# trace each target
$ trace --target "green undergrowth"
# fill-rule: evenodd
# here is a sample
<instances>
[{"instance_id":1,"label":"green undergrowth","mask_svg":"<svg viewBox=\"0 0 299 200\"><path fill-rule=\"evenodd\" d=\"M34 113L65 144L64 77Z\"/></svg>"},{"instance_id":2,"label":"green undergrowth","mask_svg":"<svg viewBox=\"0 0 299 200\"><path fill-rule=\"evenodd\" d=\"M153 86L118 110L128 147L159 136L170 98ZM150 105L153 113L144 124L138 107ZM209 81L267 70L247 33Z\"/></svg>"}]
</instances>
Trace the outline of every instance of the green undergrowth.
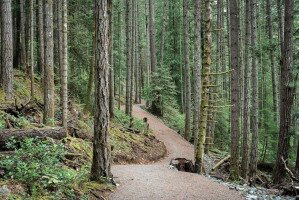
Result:
<instances>
[{"instance_id":1,"label":"green undergrowth","mask_svg":"<svg viewBox=\"0 0 299 200\"><path fill-rule=\"evenodd\" d=\"M0 151L0 190L8 188L9 195L0 196L0 199L41 200L71 199L98 199L106 192L115 189L111 184L92 182L89 179L90 170L92 159L93 115L88 113L83 113L83 106L77 99L71 98L72 103L72 111L69 111L69 118L76 129L76 137L69 136L60 141L54 140L49 138L45 139L26 139L22 141L17 141L12 138L8 144L8 149L16 149L13 153L6 154ZM135 118L131 121L130 117L126 115L123 111L116 109L115 114L116 117L110 122L109 141L112 151L112 161L116 164L135 163L146 162L147 159L152 160L158 159L164 155L164 150L163 144L158 141L152 136L150 132L146 136L143 132L145 127L143 121ZM30 97L30 80L20 72L16 71L14 79L14 100L8 103L5 99L4 91L0 90L0 105L7 107L19 106L32 100ZM2 109L0 112L0 130L8 128L8 123L15 129L28 129L45 127L41 121L36 120L33 116L20 115L16 116L6 112ZM42 88L39 84L40 80L37 77L35 84L35 97L34 101L39 105L43 105L43 95ZM59 126L60 116L60 108L56 106L55 118L56 125ZM37 107L38 113L42 119L42 111L41 107ZM57 96L55 106L60 104Z\"/></svg>"},{"instance_id":2,"label":"green undergrowth","mask_svg":"<svg viewBox=\"0 0 299 200\"><path fill-rule=\"evenodd\" d=\"M67 164L66 160L71 152L68 151L67 146L61 141L45 140L29 138L19 143L16 140L12 139L6 144L8 148L16 148L13 155L5 156L1 155L0 167L4 172L0 186L9 185L14 182L23 188L14 194L14 190L6 199L54 199L87 199L91 191L93 190L114 189L111 185L100 183L96 183L90 182L88 178L89 176L90 166L88 162L78 169L74 169ZM19 149L15 147L19 145ZM82 150L81 153L85 153Z\"/></svg>"}]
</instances>

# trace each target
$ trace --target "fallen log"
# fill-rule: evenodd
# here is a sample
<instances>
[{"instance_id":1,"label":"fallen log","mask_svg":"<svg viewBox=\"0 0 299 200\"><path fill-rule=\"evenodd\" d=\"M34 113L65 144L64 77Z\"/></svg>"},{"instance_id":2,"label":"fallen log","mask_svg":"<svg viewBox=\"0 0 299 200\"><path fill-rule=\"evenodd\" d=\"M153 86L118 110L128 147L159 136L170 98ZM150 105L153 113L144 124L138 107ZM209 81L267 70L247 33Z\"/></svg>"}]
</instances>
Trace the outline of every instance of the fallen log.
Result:
<instances>
[{"instance_id":1,"label":"fallen log","mask_svg":"<svg viewBox=\"0 0 299 200\"><path fill-rule=\"evenodd\" d=\"M284 165L285 170L292 180L292 181L296 181L299 182L299 180L287 166L286 162L282 156L281 159Z\"/></svg>"},{"instance_id":2,"label":"fallen log","mask_svg":"<svg viewBox=\"0 0 299 200\"><path fill-rule=\"evenodd\" d=\"M8 140L12 137L13 137L17 140L21 140L25 138L33 138L35 137L46 138L46 137L54 139L62 139L66 137L67 136L67 132L65 128L58 127L60 128L54 128L34 129L19 129L11 130L13 129L8 129L1 131L0 132L0 149L5 149L5 145Z\"/></svg>"},{"instance_id":3,"label":"fallen log","mask_svg":"<svg viewBox=\"0 0 299 200\"><path fill-rule=\"evenodd\" d=\"M216 164L213 166L212 171L213 171L223 164L225 162L230 159L230 155L227 156L221 160Z\"/></svg>"}]
</instances>

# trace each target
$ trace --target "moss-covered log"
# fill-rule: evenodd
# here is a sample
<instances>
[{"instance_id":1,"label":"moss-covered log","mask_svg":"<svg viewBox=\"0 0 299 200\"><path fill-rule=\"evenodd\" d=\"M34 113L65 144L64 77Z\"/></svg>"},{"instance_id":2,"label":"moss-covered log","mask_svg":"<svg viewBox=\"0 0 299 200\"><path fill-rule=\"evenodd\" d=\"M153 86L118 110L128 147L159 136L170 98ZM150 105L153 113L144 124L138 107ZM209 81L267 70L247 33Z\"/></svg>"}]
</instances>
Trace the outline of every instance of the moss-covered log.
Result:
<instances>
[{"instance_id":1,"label":"moss-covered log","mask_svg":"<svg viewBox=\"0 0 299 200\"><path fill-rule=\"evenodd\" d=\"M55 139L62 139L66 137L67 136L67 132L66 129L62 128L47 128L43 129L14 129L16 130L8 129L0 131L0 149L4 149L5 147L6 142L10 139L9 138L13 137L17 140L21 140L25 138L29 138L38 137L43 138L47 137Z\"/></svg>"}]
</instances>

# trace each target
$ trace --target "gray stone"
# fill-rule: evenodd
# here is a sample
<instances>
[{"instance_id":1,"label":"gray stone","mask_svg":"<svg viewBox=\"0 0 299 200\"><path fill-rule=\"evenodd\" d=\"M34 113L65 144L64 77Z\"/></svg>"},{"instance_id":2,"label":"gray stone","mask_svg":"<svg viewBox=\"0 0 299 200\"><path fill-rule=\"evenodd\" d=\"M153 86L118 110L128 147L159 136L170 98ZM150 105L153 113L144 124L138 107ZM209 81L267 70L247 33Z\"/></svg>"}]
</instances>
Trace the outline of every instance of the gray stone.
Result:
<instances>
[{"instance_id":1,"label":"gray stone","mask_svg":"<svg viewBox=\"0 0 299 200\"><path fill-rule=\"evenodd\" d=\"M8 185L2 185L4 186L0 187L0 196L8 196L11 192L11 190L6 186Z\"/></svg>"},{"instance_id":2,"label":"gray stone","mask_svg":"<svg viewBox=\"0 0 299 200\"><path fill-rule=\"evenodd\" d=\"M247 195L246 198L248 200L257 200L259 198L255 195Z\"/></svg>"}]
</instances>

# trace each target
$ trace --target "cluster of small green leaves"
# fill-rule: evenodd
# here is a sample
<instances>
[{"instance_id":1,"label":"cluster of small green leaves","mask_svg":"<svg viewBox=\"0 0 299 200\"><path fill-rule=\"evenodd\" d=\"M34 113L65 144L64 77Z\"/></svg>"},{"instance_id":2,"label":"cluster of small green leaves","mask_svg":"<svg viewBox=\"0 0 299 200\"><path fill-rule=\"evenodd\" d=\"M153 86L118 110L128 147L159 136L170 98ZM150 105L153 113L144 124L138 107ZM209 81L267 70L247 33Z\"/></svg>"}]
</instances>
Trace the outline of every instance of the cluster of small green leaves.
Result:
<instances>
[{"instance_id":1,"label":"cluster of small green leaves","mask_svg":"<svg viewBox=\"0 0 299 200\"><path fill-rule=\"evenodd\" d=\"M10 122L11 120L15 126L15 127L20 128L29 128L31 126L30 122L27 118L23 116L16 118L15 116L11 115L8 114L2 111L0 111L0 130L2 130L6 128L6 121L8 118Z\"/></svg>"},{"instance_id":2,"label":"cluster of small green leaves","mask_svg":"<svg viewBox=\"0 0 299 200\"><path fill-rule=\"evenodd\" d=\"M28 138L21 142L17 142L13 137L7 144L7 148L16 150L13 155L0 160L0 168L5 171L5 179L10 179L15 180L27 186L29 193L33 196L37 196L42 193L51 193L62 196L66 196L70 198L74 197L74 192L71 188L67 187L67 184L72 182L77 175L76 171L63 166L61 162L66 152L64 148L63 144L56 144L46 140Z\"/></svg>"},{"instance_id":3,"label":"cluster of small green leaves","mask_svg":"<svg viewBox=\"0 0 299 200\"><path fill-rule=\"evenodd\" d=\"M126 115L122 110L115 109L115 117L118 122L124 126L128 128L129 127L131 122L130 121L130 116ZM141 120L134 118L133 117L133 122L132 124L134 129L137 130L142 131L144 128L144 122Z\"/></svg>"}]
</instances>

